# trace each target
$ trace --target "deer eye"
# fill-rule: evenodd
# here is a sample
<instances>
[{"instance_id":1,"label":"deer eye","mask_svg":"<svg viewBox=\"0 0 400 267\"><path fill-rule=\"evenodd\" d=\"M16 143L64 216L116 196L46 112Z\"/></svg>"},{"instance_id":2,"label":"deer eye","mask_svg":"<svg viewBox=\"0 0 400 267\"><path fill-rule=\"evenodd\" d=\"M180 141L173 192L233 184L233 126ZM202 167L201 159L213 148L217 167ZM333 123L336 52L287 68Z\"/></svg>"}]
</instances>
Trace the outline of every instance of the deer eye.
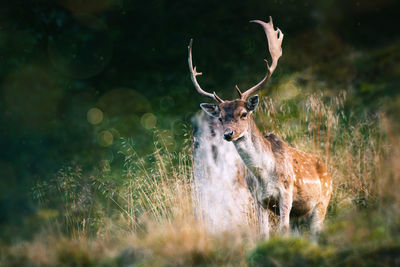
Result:
<instances>
[{"instance_id":1,"label":"deer eye","mask_svg":"<svg viewBox=\"0 0 400 267\"><path fill-rule=\"evenodd\" d=\"M243 112L241 115L241 118L245 118L247 116L247 112Z\"/></svg>"},{"instance_id":2,"label":"deer eye","mask_svg":"<svg viewBox=\"0 0 400 267\"><path fill-rule=\"evenodd\" d=\"M220 117L217 119L221 122L222 122L222 118Z\"/></svg>"}]
</instances>

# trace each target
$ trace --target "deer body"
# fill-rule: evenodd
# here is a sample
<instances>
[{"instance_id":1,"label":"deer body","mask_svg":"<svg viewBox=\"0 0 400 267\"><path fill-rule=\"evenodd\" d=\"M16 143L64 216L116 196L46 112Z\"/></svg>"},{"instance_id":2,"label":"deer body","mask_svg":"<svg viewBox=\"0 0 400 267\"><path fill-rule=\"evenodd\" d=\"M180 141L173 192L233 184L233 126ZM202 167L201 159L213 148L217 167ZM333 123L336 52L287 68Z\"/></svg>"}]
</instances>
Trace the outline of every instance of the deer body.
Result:
<instances>
[{"instance_id":1,"label":"deer body","mask_svg":"<svg viewBox=\"0 0 400 267\"><path fill-rule=\"evenodd\" d=\"M202 90L196 79L201 73L197 72L192 62L192 40L189 46L189 56L188 60L192 80L197 91L201 94L218 102L220 104L200 104L201 108L212 117L218 118L222 125L225 141L232 141L240 157L248 169L253 175L246 181L255 203L260 231L263 236L268 237L269 232L268 215L268 208L280 216L280 230L285 233L289 231L291 222L293 226L300 219L304 218L309 221L312 233L316 234L321 230L332 191L332 180L321 160L314 156L297 150L281 140L277 136L270 134L264 137L257 127L252 117L259 101L258 95L250 96L257 91L269 80L277 65L279 59L282 54L281 46L284 34L278 29L274 30L271 17L269 22L251 21L262 25L267 36L269 49L272 60L271 66L267 63L267 74L258 84L242 93L236 85L239 99L231 101L224 101L214 93L208 93Z\"/></svg>"},{"instance_id":2,"label":"deer body","mask_svg":"<svg viewBox=\"0 0 400 267\"><path fill-rule=\"evenodd\" d=\"M316 233L320 232L332 191L332 182L330 177L320 160L316 157L296 150L280 140L273 134L263 137L252 118L249 122L249 128L241 137L233 141L238 153L247 167L255 177L254 185L249 187L258 206L257 209L259 220L263 221L262 217L268 216L266 209L272 210L275 214L280 215L280 227L282 232L287 232L289 229L289 221L292 220L292 229L300 218L310 219L311 232ZM269 236L267 230L263 224L264 229L259 229L264 236Z\"/></svg>"}]
</instances>

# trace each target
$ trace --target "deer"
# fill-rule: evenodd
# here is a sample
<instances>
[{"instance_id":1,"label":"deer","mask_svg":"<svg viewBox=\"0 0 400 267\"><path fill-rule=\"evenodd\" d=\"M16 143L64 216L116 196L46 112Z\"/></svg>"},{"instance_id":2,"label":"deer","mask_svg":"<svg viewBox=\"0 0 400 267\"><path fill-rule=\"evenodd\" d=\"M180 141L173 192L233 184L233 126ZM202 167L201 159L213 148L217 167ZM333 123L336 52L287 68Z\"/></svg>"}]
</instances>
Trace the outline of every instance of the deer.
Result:
<instances>
[{"instance_id":1,"label":"deer","mask_svg":"<svg viewBox=\"0 0 400 267\"><path fill-rule=\"evenodd\" d=\"M200 86L196 78L202 74L193 67L192 54L193 39L191 39L188 48L188 62L191 79L196 90L199 94L217 102L217 104L204 103L200 104L201 109L210 116L218 119L223 128L223 139L228 142L232 142L236 150L246 167L253 175L246 177L246 184L254 200L258 224L258 232L264 238L269 239L269 228L268 210L279 216L279 227L282 234L286 235L297 226L300 221L306 221L310 229L312 236L317 236L321 232L332 192L332 180L322 160L316 156L299 150L291 146L272 132L264 136L258 128L253 118L253 114L259 102L259 97L256 93L269 81L277 66L279 59L282 55L282 43L284 35L279 28L275 30L271 16L268 23L258 20L249 21L262 26L267 38L269 51L272 61L271 66L265 58L266 68L266 73L262 80L246 91L242 92L236 84L235 88L238 94L238 98L230 101L221 99L215 92L211 93L204 91Z\"/></svg>"}]
</instances>

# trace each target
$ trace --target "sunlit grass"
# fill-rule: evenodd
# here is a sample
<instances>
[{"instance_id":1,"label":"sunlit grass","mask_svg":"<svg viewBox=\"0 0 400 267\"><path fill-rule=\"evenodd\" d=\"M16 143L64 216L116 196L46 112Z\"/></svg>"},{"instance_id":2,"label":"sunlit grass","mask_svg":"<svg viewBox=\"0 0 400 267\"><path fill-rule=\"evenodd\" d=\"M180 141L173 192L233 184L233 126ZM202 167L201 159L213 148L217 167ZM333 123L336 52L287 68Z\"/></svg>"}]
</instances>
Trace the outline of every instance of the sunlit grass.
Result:
<instances>
[{"instance_id":1,"label":"sunlit grass","mask_svg":"<svg viewBox=\"0 0 400 267\"><path fill-rule=\"evenodd\" d=\"M192 196L192 156L190 131L186 133L187 142L179 152L169 152L171 140L160 132L156 133L156 140L153 153L145 157L138 155L129 139L120 139L119 146L120 165L110 164L106 159L93 171L84 172L75 164L60 170L50 182L38 184L32 191L42 209L38 214L46 225L41 232L30 242L17 242L13 245L0 247L1 255L0 262L16 266L32 264L39 265L92 265L125 266L133 263L150 266L190 266L194 265L235 266L251 265L258 266L266 260L273 265L291 266L302 265L358 264L363 261L363 257L373 263L391 263L398 259L400 222L399 210L400 198L396 191L400 184L400 170L397 162L400 155L399 137L391 128L391 121L383 114L372 115L354 114L346 107L346 93L328 97L321 94L274 100L265 96L256 115L256 120L264 132L274 132L296 148L319 155L325 162L333 178L334 189L324 230L317 244L311 244L306 233L300 237L283 239L278 236L265 243L260 243L253 229L243 229L233 232L209 234L195 216ZM373 251L377 256L369 256Z\"/></svg>"}]
</instances>

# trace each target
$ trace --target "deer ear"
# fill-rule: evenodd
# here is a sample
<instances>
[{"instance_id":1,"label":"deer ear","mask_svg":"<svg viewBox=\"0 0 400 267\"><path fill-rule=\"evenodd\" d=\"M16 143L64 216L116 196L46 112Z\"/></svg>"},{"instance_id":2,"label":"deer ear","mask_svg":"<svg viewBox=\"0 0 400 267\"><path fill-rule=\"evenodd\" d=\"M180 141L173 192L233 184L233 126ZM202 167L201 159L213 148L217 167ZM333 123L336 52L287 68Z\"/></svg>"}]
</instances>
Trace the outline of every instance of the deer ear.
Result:
<instances>
[{"instance_id":1,"label":"deer ear","mask_svg":"<svg viewBox=\"0 0 400 267\"><path fill-rule=\"evenodd\" d=\"M249 111L254 111L256 108L259 102L259 98L258 95L254 95L254 96L249 97L247 101L246 106Z\"/></svg>"},{"instance_id":2,"label":"deer ear","mask_svg":"<svg viewBox=\"0 0 400 267\"><path fill-rule=\"evenodd\" d=\"M219 106L215 104L203 103L199 105L203 110L204 111L209 115L213 117L217 117L217 119L220 115L220 111Z\"/></svg>"}]
</instances>

